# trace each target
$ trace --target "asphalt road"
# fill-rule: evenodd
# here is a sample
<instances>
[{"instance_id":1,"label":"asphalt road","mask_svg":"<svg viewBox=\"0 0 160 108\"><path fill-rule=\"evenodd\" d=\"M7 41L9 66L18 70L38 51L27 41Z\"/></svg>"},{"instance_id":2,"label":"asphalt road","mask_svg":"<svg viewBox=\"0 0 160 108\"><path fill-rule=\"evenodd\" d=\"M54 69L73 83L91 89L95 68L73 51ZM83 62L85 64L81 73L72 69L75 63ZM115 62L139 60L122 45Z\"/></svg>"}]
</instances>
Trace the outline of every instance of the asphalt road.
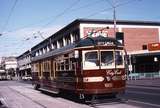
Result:
<instances>
[{"instance_id":1,"label":"asphalt road","mask_svg":"<svg viewBox=\"0 0 160 108\"><path fill-rule=\"evenodd\" d=\"M42 92L34 90L31 84L15 81L0 81L0 99L4 105L5 104L8 108L93 108L91 107L100 108L124 108L122 107L129 108L160 108L160 88L156 87L149 87L128 85L126 91L125 95L120 95L119 94L118 99L110 99L102 102L101 104L100 100L98 104L89 105L91 104L83 104L76 101L75 101L71 95L68 95L68 97L59 96L48 94L40 93Z\"/></svg>"},{"instance_id":2,"label":"asphalt road","mask_svg":"<svg viewBox=\"0 0 160 108\"><path fill-rule=\"evenodd\" d=\"M136 103L140 103L148 106L149 107L156 107L160 108L160 88L158 87L144 86L140 86L128 85L126 91L125 95L121 96L126 99L130 102L133 103L131 102Z\"/></svg>"}]
</instances>

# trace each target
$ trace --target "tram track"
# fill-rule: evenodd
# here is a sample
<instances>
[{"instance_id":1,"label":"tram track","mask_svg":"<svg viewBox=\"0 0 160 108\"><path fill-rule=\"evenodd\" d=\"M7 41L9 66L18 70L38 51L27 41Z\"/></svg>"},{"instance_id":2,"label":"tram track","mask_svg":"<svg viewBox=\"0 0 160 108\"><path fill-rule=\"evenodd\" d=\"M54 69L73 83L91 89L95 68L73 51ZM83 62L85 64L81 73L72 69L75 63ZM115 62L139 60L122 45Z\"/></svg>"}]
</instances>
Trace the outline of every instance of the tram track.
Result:
<instances>
[{"instance_id":1,"label":"tram track","mask_svg":"<svg viewBox=\"0 0 160 108\"><path fill-rule=\"evenodd\" d=\"M99 108L101 106L111 105L120 104L128 102L128 100L123 98L115 97L117 98L111 98L101 99L97 99L89 101L86 102L89 103L88 105L94 108Z\"/></svg>"},{"instance_id":2,"label":"tram track","mask_svg":"<svg viewBox=\"0 0 160 108\"><path fill-rule=\"evenodd\" d=\"M14 89L8 86L8 88L12 90L13 92L17 93L22 96L30 100L34 103L38 105L42 108L48 108L46 106L34 100L28 96L25 95L18 91L17 91Z\"/></svg>"}]
</instances>

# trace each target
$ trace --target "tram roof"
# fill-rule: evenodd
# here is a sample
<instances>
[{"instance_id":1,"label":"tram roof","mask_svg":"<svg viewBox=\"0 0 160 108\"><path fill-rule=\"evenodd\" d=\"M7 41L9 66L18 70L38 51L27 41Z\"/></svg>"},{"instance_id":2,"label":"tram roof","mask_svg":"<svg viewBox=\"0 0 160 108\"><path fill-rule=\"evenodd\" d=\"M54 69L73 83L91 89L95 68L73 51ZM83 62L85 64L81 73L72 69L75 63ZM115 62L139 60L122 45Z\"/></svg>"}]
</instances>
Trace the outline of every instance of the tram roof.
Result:
<instances>
[{"instance_id":1,"label":"tram roof","mask_svg":"<svg viewBox=\"0 0 160 108\"><path fill-rule=\"evenodd\" d=\"M54 38L55 38L55 39L59 37L59 34L63 34L62 33L67 31L67 30L71 28L75 28L77 26L81 23L85 23L92 24L92 23L97 24L112 24L114 23L113 20L109 20L95 19L77 19L75 20L66 26L55 33L49 37L38 44L31 48L31 50L34 49L38 48L39 46L46 43L49 39ZM119 25L141 25L146 26L144 25L148 26L146 25L153 26L160 26L160 22L150 21L138 21L122 20L116 20L116 24Z\"/></svg>"}]
</instances>

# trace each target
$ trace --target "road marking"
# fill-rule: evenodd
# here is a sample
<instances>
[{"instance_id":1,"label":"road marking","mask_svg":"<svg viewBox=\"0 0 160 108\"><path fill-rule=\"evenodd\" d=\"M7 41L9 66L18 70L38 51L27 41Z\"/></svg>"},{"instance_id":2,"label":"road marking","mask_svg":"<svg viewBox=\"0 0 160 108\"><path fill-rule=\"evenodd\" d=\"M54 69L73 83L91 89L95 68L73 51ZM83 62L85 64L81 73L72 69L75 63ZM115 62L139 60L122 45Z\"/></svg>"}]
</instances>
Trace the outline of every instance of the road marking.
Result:
<instances>
[{"instance_id":1,"label":"road marking","mask_svg":"<svg viewBox=\"0 0 160 108\"><path fill-rule=\"evenodd\" d=\"M160 90L160 88L159 87L155 87L149 86L151 87L140 86L132 85L134 86L129 85L129 86L126 87L133 88L140 88L149 89L156 90Z\"/></svg>"},{"instance_id":2,"label":"road marking","mask_svg":"<svg viewBox=\"0 0 160 108\"><path fill-rule=\"evenodd\" d=\"M130 102L128 101L141 104L149 105L155 107L160 107L160 105L158 104L154 104L146 102L139 101L130 99L127 101Z\"/></svg>"},{"instance_id":3,"label":"road marking","mask_svg":"<svg viewBox=\"0 0 160 108\"><path fill-rule=\"evenodd\" d=\"M160 94L158 93L150 93L138 91L139 92L136 91L126 90L126 93L131 93L140 94L149 95L160 96Z\"/></svg>"}]
</instances>

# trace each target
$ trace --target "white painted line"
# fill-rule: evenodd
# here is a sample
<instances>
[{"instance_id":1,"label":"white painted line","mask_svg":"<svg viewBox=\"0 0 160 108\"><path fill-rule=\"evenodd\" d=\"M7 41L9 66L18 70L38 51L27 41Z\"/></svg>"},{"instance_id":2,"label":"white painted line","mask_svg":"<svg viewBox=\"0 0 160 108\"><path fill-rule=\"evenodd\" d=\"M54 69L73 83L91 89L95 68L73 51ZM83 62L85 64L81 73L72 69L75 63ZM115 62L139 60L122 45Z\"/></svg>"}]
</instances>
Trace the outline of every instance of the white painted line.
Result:
<instances>
[{"instance_id":1,"label":"white painted line","mask_svg":"<svg viewBox=\"0 0 160 108\"><path fill-rule=\"evenodd\" d=\"M127 93L131 93L140 94L149 95L160 96L160 94L158 93L150 93L146 92L136 91L126 90Z\"/></svg>"},{"instance_id":2,"label":"white painted line","mask_svg":"<svg viewBox=\"0 0 160 108\"><path fill-rule=\"evenodd\" d=\"M146 102L139 101L130 99L127 101L132 102L142 104L149 105L155 107L160 107L160 105L156 104L154 104Z\"/></svg>"}]
</instances>

